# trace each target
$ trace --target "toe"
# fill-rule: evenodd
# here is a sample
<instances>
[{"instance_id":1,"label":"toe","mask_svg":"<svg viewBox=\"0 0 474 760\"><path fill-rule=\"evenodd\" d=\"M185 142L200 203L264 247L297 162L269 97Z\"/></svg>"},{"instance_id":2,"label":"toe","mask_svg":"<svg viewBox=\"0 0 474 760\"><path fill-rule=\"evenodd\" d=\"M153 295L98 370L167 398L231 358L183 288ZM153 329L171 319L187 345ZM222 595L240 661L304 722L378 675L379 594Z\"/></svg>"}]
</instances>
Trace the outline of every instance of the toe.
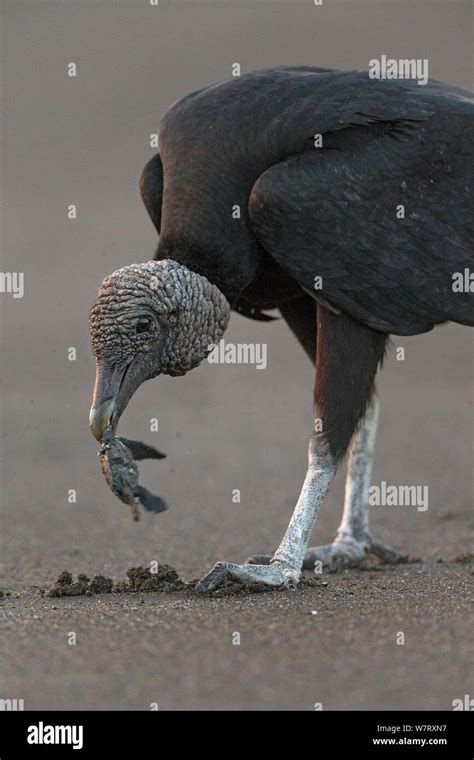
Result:
<instances>
[{"instance_id":1,"label":"toe","mask_svg":"<svg viewBox=\"0 0 474 760\"><path fill-rule=\"evenodd\" d=\"M324 545L317 547L309 548L305 555L303 563L303 569L309 570L313 570L316 562L321 562L323 566L327 566L331 564L332 556L332 544L328 545Z\"/></svg>"},{"instance_id":2,"label":"toe","mask_svg":"<svg viewBox=\"0 0 474 760\"><path fill-rule=\"evenodd\" d=\"M226 563L224 562L217 562L210 572L205 575L198 583L195 588L196 592L200 593L213 590L215 588L229 575Z\"/></svg>"},{"instance_id":3,"label":"toe","mask_svg":"<svg viewBox=\"0 0 474 760\"><path fill-rule=\"evenodd\" d=\"M245 564L264 565L269 565L273 555L253 555L246 560Z\"/></svg>"},{"instance_id":4,"label":"toe","mask_svg":"<svg viewBox=\"0 0 474 760\"><path fill-rule=\"evenodd\" d=\"M295 591L297 590L298 584L297 580L293 577L288 577L284 580L283 585L283 587L287 590L291 591Z\"/></svg>"},{"instance_id":5,"label":"toe","mask_svg":"<svg viewBox=\"0 0 474 760\"><path fill-rule=\"evenodd\" d=\"M386 564L396 564L408 562L408 555L404 555L394 551L386 547L378 541L373 539L370 545L370 551L374 554Z\"/></svg>"},{"instance_id":6,"label":"toe","mask_svg":"<svg viewBox=\"0 0 474 760\"><path fill-rule=\"evenodd\" d=\"M272 561L272 564L245 564L241 565L225 562L218 562L214 567L196 586L196 592L202 592L211 591L228 579L232 578L244 584L258 584L271 587L281 587L292 589L297 587L299 572L279 561Z\"/></svg>"},{"instance_id":7,"label":"toe","mask_svg":"<svg viewBox=\"0 0 474 760\"><path fill-rule=\"evenodd\" d=\"M323 568L327 571L334 572L341 569L357 566L365 556L366 552L365 545L353 543L334 542L334 543L318 547L308 549L304 559L303 567L306 569L315 569L316 562L320 562Z\"/></svg>"}]
</instances>

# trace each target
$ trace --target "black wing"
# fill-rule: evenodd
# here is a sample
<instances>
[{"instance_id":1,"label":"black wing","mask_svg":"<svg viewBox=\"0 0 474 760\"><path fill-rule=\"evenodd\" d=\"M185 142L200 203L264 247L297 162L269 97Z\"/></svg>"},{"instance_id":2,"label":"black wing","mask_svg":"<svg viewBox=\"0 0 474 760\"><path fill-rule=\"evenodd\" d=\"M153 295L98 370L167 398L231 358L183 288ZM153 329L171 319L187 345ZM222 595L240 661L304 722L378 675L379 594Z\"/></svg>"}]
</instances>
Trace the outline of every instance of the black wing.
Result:
<instances>
[{"instance_id":1,"label":"black wing","mask_svg":"<svg viewBox=\"0 0 474 760\"><path fill-rule=\"evenodd\" d=\"M139 186L142 199L153 223L159 235L161 226L161 213L163 189L163 169L160 155L156 154L145 166L140 177Z\"/></svg>"},{"instance_id":2,"label":"black wing","mask_svg":"<svg viewBox=\"0 0 474 760\"><path fill-rule=\"evenodd\" d=\"M397 120L397 104L392 100L386 115L374 118L363 102L357 105L357 114L343 125L324 131L322 148L313 148L267 169L257 181L248 200L250 222L259 242L287 273L314 298L380 331L398 334L417 334L431 329L437 323L449 320L474 326L474 293L453 289L453 277L474 270L472 243L474 235L473 207L473 105L454 89L451 101L448 88L438 91L435 83L432 100L424 111L420 108L412 120L409 110L400 103L401 118Z\"/></svg>"}]
</instances>

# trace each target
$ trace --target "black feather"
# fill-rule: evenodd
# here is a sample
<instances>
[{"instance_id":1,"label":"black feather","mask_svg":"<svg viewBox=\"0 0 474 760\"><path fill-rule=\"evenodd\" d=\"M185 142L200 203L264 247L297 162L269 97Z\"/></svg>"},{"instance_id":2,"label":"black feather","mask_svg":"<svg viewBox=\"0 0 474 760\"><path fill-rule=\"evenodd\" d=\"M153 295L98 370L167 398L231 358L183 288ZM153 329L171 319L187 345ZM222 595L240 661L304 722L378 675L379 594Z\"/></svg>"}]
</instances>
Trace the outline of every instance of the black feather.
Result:
<instances>
[{"instance_id":1,"label":"black feather","mask_svg":"<svg viewBox=\"0 0 474 760\"><path fill-rule=\"evenodd\" d=\"M255 320L268 321L274 318L264 313L306 290L316 300L377 330L402 334L421 333L446 320L474 325L473 293L453 293L452 275L473 267L474 109L472 94L433 80L423 88L411 80L370 80L365 72L343 72L307 67L283 68L259 71L192 93L175 104L163 119L160 131L160 152L144 168L140 185L144 202L160 235L157 259L172 258L207 277L220 288L236 311ZM322 276L322 290L314 290L314 276ZM405 206L405 219L396 219L398 205ZM322 148L314 148L315 134L322 134ZM240 219L231 214L236 205L240 207Z\"/></svg>"}]
</instances>

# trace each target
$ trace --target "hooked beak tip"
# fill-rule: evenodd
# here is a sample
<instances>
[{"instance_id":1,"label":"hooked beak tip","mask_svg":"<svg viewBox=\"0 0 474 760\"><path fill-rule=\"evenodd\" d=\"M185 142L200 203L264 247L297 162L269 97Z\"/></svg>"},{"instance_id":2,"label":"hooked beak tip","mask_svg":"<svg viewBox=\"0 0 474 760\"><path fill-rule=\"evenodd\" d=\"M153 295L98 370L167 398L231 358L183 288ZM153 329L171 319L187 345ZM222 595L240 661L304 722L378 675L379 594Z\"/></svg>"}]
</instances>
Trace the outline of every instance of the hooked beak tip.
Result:
<instances>
[{"instance_id":1,"label":"hooked beak tip","mask_svg":"<svg viewBox=\"0 0 474 760\"><path fill-rule=\"evenodd\" d=\"M130 363L115 366L99 365L96 371L96 379L89 419L89 425L92 435L101 443L104 439L104 433L109 429L114 435L121 415L127 404L132 391L129 383L127 384L127 373Z\"/></svg>"},{"instance_id":2,"label":"hooked beak tip","mask_svg":"<svg viewBox=\"0 0 474 760\"><path fill-rule=\"evenodd\" d=\"M113 415L115 407L115 403L113 399L103 402L98 406L93 405L90 410L89 419L89 426L92 434L98 442L102 442L104 432L108 428L112 426Z\"/></svg>"}]
</instances>

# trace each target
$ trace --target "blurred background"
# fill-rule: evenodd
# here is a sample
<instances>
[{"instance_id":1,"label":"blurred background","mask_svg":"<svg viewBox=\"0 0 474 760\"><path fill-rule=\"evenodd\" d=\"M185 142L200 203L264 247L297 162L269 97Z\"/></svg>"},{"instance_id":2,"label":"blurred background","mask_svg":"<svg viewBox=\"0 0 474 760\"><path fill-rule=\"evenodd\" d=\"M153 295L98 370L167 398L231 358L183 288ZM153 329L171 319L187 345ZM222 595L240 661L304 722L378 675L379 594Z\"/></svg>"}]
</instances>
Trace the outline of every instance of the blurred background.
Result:
<instances>
[{"instance_id":1,"label":"blurred background","mask_svg":"<svg viewBox=\"0 0 474 760\"><path fill-rule=\"evenodd\" d=\"M165 462L142 464L142 483L167 498L169 512L133 524L128 511L108 490L99 467L96 444L87 428L95 370L89 347L88 311L102 277L125 264L152 259L158 239L137 191L141 169L154 152L149 142L168 106L188 92L230 76L233 62L239 62L242 72L281 64L366 69L371 57L428 58L430 76L471 90L471 3L456 1L405 2L325 0L320 8L309 1L160 1L156 8L146 0L81 0L56 2L15 0L2 2L2 166L1 267L3 272L25 272L24 298L1 294L1 539L2 582L20 589L48 583L64 568L123 577L125 568L155 559L174 565L185 577L199 577L218 559L241 561L251 553L274 550L287 524L306 471L306 447L312 424L313 369L283 321L262 325L233 314L226 341L268 343L268 369L258 371L252 366L205 364L184 378L158 378L144 385L132 400L120 424L120 434L154 444L169 454ZM374 532L393 547L428 557L452 557L469 550L468 518L472 502L472 337L468 329L450 324L420 338L392 338L393 347L405 346L405 361L397 361L393 348L377 383L382 404L373 483L429 485L429 510L423 514L410 507L372 509ZM321 512L313 544L331 541L342 514L344 471L340 472ZM33 678L31 706L42 706ZM68 63L77 63L77 77L67 77ZM77 205L77 219L68 220L68 205ZM232 503L232 489L241 489L241 504ZM159 418L159 432L150 432L150 418ZM68 503L68 490L76 489L77 503ZM77 361L67 360L70 347L76 348Z\"/></svg>"}]
</instances>

